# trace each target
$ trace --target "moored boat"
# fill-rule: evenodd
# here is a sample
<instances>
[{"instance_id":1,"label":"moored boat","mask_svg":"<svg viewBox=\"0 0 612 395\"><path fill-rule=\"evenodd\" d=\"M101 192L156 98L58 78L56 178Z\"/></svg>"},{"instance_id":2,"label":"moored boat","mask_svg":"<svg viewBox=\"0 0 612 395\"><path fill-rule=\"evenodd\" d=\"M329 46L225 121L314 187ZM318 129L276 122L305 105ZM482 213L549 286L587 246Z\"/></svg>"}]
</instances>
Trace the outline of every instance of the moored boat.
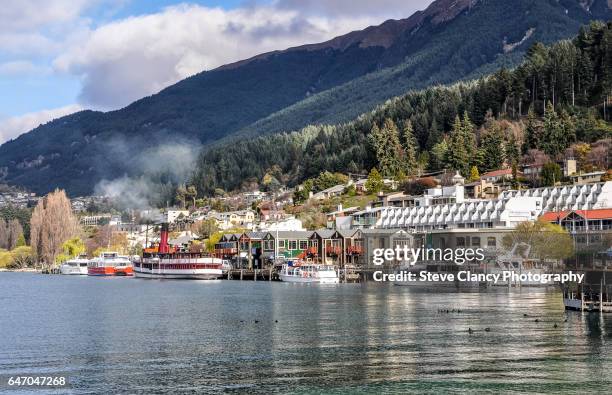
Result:
<instances>
[{"instance_id":1,"label":"moored boat","mask_svg":"<svg viewBox=\"0 0 612 395\"><path fill-rule=\"evenodd\" d=\"M77 258L71 259L63 263L60 267L60 273L63 275L88 275L88 265L89 261L86 254L81 254Z\"/></svg>"},{"instance_id":2,"label":"moored boat","mask_svg":"<svg viewBox=\"0 0 612 395\"><path fill-rule=\"evenodd\" d=\"M290 262L282 265L281 271L279 273L280 280L284 282L299 283L310 283L333 284L339 283L339 278L334 266L328 265L323 265L311 263L295 263Z\"/></svg>"},{"instance_id":3,"label":"moored boat","mask_svg":"<svg viewBox=\"0 0 612 395\"><path fill-rule=\"evenodd\" d=\"M160 236L160 244L156 247L144 249L141 259L134 261L134 272L136 277L149 278L185 279L208 280L219 279L223 274L223 261L220 259L201 252L196 252L182 251L168 244L168 224L162 224Z\"/></svg>"},{"instance_id":4,"label":"moored boat","mask_svg":"<svg viewBox=\"0 0 612 395\"><path fill-rule=\"evenodd\" d=\"M133 276L133 268L131 262L127 257L121 256L116 252L103 252L97 257L89 261L87 274L91 276Z\"/></svg>"}]
</instances>

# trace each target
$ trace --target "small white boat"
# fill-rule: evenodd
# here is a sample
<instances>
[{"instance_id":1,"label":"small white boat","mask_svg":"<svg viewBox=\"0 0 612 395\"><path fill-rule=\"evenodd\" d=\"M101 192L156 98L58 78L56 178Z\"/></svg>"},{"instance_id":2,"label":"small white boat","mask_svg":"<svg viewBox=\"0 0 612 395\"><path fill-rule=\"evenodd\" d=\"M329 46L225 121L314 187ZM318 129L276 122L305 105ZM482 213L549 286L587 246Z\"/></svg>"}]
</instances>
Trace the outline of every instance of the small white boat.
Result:
<instances>
[{"instance_id":1,"label":"small white boat","mask_svg":"<svg viewBox=\"0 0 612 395\"><path fill-rule=\"evenodd\" d=\"M80 255L79 257L69 260L63 263L60 267L60 273L63 275L88 275L88 264L89 260L88 260L86 255Z\"/></svg>"},{"instance_id":2,"label":"small white boat","mask_svg":"<svg viewBox=\"0 0 612 395\"><path fill-rule=\"evenodd\" d=\"M323 265L308 263L299 263L295 264L287 263L282 266L279 276L280 280L284 282L301 283L310 283L333 284L339 283L339 278L334 266L328 265Z\"/></svg>"},{"instance_id":3,"label":"small white boat","mask_svg":"<svg viewBox=\"0 0 612 395\"><path fill-rule=\"evenodd\" d=\"M524 243L516 243L508 254L501 255L496 259L495 266L487 270L491 273L500 275L502 279L497 283L491 285L502 286L520 286L543 287L552 285L548 283L544 283L528 279L532 276L540 276L546 273L550 273L550 269L546 264L534 259L528 259L531 247ZM511 276L509 280L504 280L503 274L508 272ZM519 247L523 247L523 251L519 252Z\"/></svg>"}]
</instances>

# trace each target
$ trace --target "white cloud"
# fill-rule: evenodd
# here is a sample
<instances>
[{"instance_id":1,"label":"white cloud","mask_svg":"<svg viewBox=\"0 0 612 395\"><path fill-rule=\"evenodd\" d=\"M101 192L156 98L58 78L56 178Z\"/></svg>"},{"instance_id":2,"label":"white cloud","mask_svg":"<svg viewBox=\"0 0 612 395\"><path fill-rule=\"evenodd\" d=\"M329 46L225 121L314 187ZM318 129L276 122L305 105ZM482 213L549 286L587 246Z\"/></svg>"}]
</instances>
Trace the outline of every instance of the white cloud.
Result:
<instances>
[{"instance_id":1,"label":"white cloud","mask_svg":"<svg viewBox=\"0 0 612 395\"><path fill-rule=\"evenodd\" d=\"M79 101L84 105L100 109L113 109L121 107L137 99L151 94L192 74L253 56L261 53L303 44L320 42L351 31L381 22L389 16L369 15L374 7L363 1L358 2L363 12L357 13L354 9L345 16L341 15L339 5L327 9L324 1L310 1L310 7L305 7L299 2L285 0L269 5L255 5L229 10L184 4L167 8L157 13L129 18L104 25L91 31L83 42L76 42L66 51L55 59L54 66L56 70L78 76L82 82L82 90ZM393 12L399 17L407 15L417 7L403 5ZM344 10L352 9L348 1L341 1ZM385 0L388 5L404 3L399 1ZM420 0L419 6L427 2Z\"/></svg>"},{"instance_id":2,"label":"white cloud","mask_svg":"<svg viewBox=\"0 0 612 395\"><path fill-rule=\"evenodd\" d=\"M0 119L0 144L17 137L23 133L52 120L78 111L82 109L80 105L75 104L53 109L38 111L4 119Z\"/></svg>"},{"instance_id":3,"label":"white cloud","mask_svg":"<svg viewBox=\"0 0 612 395\"><path fill-rule=\"evenodd\" d=\"M0 31L27 31L55 24L69 22L79 17L85 8L94 4L98 0L21 0L4 2L0 8Z\"/></svg>"},{"instance_id":4,"label":"white cloud","mask_svg":"<svg viewBox=\"0 0 612 395\"><path fill-rule=\"evenodd\" d=\"M1 63L0 64L0 76L14 76L32 74L36 73L41 74L50 71L50 69L44 67L38 66L28 60L17 60Z\"/></svg>"}]
</instances>

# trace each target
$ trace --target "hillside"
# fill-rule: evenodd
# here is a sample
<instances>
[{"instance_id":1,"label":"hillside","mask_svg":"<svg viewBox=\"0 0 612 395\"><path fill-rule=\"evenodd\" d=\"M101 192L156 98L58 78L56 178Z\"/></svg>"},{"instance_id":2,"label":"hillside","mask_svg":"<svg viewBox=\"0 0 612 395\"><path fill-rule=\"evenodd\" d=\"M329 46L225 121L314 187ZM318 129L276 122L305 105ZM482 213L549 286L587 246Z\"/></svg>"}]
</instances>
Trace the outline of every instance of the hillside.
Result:
<instances>
[{"instance_id":1,"label":"hillside","mask_svg":"<svg viewBox=\"0 0 612 395\"><path fill-rule=\"evenodd\" d=\"M446 168L460 170L467 178L474 167L481 172L517 164L533 157L543 163L561 158L571 149L570 156L580 157L582 168L606 170L610 165L609 160L612 128L610 103L604 104L612 91L612 23L592 22L588 28L582 28L575 39L561 41L547 47L539 43L530 48L523 63L513 70L502 68L490 75L477 81L413 91L393 99L348 123L309 126L297 132L260 136L254 139L242 139L205 150L200 157L193 181L202 194L210 194L217 188L232 190L264 184L262 180L276 178L281 183L294 185L325 171L364 174L375 166L384 176L393 177Z\"/></svg>"},{"instance_id":2,"label":"hillside","mask_svg":"<svg viewBox=\"0 0 612 395\"><path fill-rule=\"evenodd\" d=\"M234 136L256 135L298 129L311 123L344 122L388 99L410 90L441 83L448 83L482 74L502 64L515 65L528 47L536 41L548 43L574 35L580 25L592 19L609 19L612 12L606 0L520 0L509 2L498 0L438 0L425 10L403 20L391 21L318 44L308 45L270 53L198 74L119 110L106 113L85 111L50 122L0 147L0 181L26 187L38 193L44 193L56 187L64 188L72 195L89 194L101 180L159 171L152 163L169 162L160 152L176 152L188 163L195 148L212 144ZM168 168L166 179L175 180L176 172Z\"/></svg>"}]
</instances>

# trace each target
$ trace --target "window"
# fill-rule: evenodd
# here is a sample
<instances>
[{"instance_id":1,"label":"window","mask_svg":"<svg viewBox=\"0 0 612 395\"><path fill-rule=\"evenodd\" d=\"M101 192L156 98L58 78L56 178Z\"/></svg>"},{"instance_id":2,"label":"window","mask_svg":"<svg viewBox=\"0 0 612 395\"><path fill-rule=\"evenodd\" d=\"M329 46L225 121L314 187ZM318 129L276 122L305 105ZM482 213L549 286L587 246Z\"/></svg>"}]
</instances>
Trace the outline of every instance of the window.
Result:
<instances>
[{"instance_id":1,"label":"window","mask_svg":"<svg viewBox=\"0 0 612 395\"><path fill-rule=\"evenodd\" d=\"M457 247L464 247L466 246L466 242L464 237L457 237L456 242Z\"/></svg>"},{"instance_id":2,"label":"window","mask_svg":"<svg viewBox=\"0 0 612 395\"><path fill-rule=\"evenodd\" d=\"M297 250L297 241L295 240L290 240L289 243L289 250Z\"/></svg>"},{"instance_id":3,"label":"window","mask_svg":"<svg viewBox=\"0 0 612 395\"><path fill-rule=\"evenodd\" d=\"M285 240L279 240L279 248L285 248Z\"/></svg>"},{"instance_id":4,"label":"window","mask_svg":"<svg viewBox=\"0 0 612 395\"><path fill-rule=\"evenodd\" d=\"M305 240L300 240L299 243L299 249L301 250L305 250L307 248L308 244L309 243Z\"/></svg>"},{"instance_id":5,"label":"window","mask_svg":"<svg viewBox=\"0 0 612 395\"><path fill-rule=\"evenodd\" d=\"M487 240L487 246L490 247L496 247L496 238L494 237L488 237Z\"/></svg>"},{"instance_id":6,"label":"window","mask_svg":"<svg viewBox=\"0 0 612 395\"><path fill-rule=\"evenodd\" d=\"M478 237L472 237L471 240L471 245L476 247L480 247L480 238Z\"/></svg>"}]
</instances>

